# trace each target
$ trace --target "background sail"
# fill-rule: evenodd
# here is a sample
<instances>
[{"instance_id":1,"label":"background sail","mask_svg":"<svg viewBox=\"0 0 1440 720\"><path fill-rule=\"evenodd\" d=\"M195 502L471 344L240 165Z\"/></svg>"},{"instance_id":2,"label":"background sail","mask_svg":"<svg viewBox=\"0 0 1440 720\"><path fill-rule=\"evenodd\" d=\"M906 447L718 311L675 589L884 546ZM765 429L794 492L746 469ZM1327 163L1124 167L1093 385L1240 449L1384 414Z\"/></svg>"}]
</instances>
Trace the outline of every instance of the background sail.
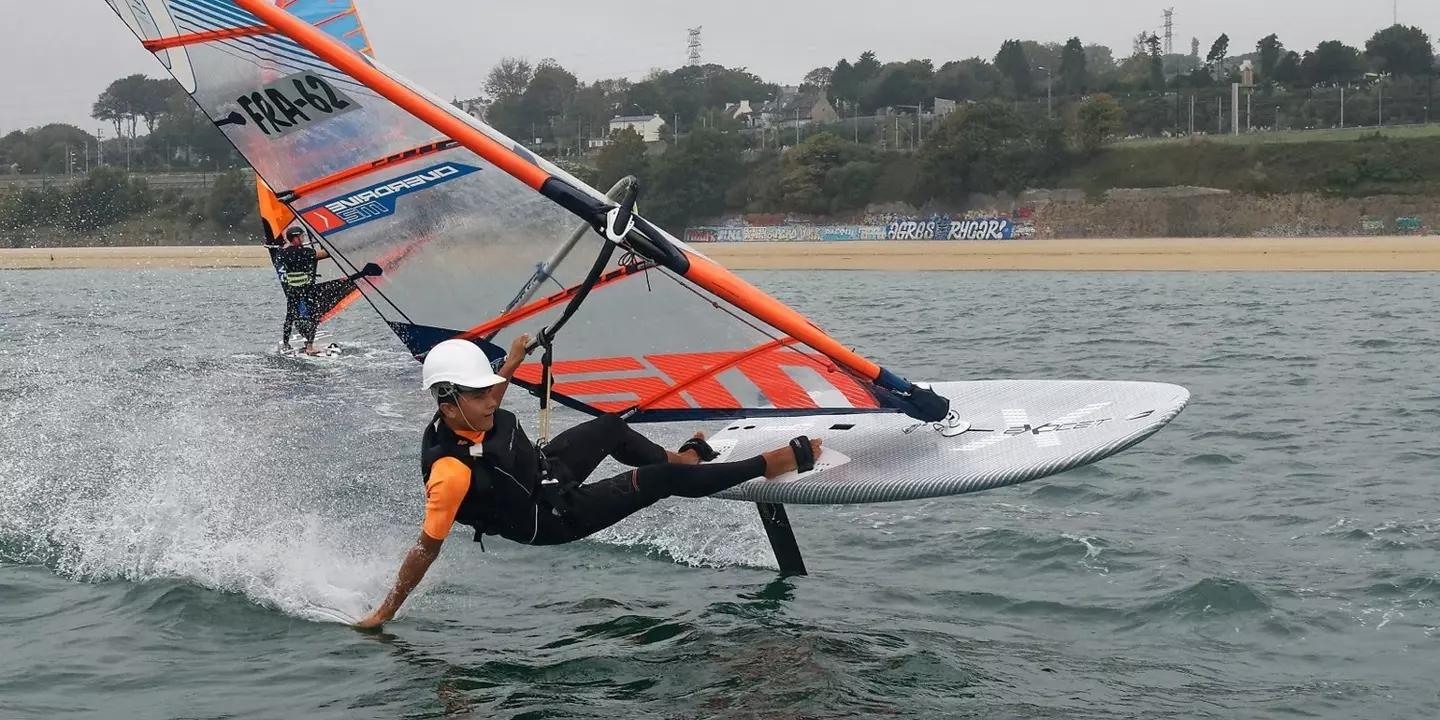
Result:
<instances>
[{"instance_id":1,"label":"background sail","mask_svg":"<svg viewBox=\"0 0 1440 720\"><path fill-rule=\"evenodd\" d=\"M382 284L359 283L368 300L416 356L456 333L475 338L497 359L511 337L523 332L534 337L564 311L567 290L580 284L607 243L594 232L585 233L569 254L544 277L544 288L527 309L510 306L579 223L574 215L342 72L228 0L109 0L273 189L296 210L348 272L374 261L386 268ZM617 251L605 266L612 279L594 290L556 340L556 401L589 412L633 410L632 421L881 410L871 384L684 278ZM549 173L600 198L604 196L479 121L362 56L365 62ZM539 370L523 368L516 384L534 386ZM694 251L668 235L675 247Z\"/></svg>"},{"instance_id":2,"label":"background sail","mask_svg":"<svg viewBox=\"0 0 1440 720\"><path fill-rule=\"evenodd\" d=\"M329 34L358 52L373 57L374 51L354 2L350 0L278 0L278 5L293 14ZM279 200L272 189L262 179L257 177L257 192L259 209L262 219L266 224L269 236L279 237L283 231L295 218L289 207Z\"/></svg>"},{"instance_id":3,"label":"background sail","mask_svg":"<svg viewBox=\"0 0 1440 720\"><path fill-rule=\"evenodd\" d=\"M372 45L355 4L350 0L279 0L279 6L346 44L357 52L373 57L374 53ZM283 274L277 260L277 246L281 241L284 230L298 218L290 207L281 201L263 179L256 176L257 202L267 246L280 282L283 288ZM347 281L332 280L317 287L311 298L314 304L314 310L322 323L330 319L360 298L360 291Z\"/></svg>"}]
</instances>

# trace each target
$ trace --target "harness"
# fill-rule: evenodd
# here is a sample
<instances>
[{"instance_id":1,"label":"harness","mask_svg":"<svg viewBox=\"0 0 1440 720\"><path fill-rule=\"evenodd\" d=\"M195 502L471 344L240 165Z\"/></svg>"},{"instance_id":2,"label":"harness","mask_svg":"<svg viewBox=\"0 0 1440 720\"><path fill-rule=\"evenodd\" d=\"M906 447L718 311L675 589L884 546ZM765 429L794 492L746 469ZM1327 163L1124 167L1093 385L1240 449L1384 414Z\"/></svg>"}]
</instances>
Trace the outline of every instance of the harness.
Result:
<instances>
[{"instance_id":1,"label":"harness","mask_svg":"<svg viewBox=\"0 0 1440 720\"><path fill-rule=\"evenodd\" d=\"M444 422L438 411L427 426L422 439L421 467L423 481L428 482L434 464L447 456L463 462L471 472L471 483L454 520L475 529L474 541L483 543L484 534L500 535L524 544L533 541L538 531L538 512L552 512L566 520L570 509L568 494L581 483L573 480L561 464L552 461L541 449L530 442L512 414L498 409L495 414L495 425L478 445L458 436Z\"/></svg>"},{"instance_id":2,"label":"harness","mask_svg":"<svg viewBox=\"0 0 1440 720\"><path fill-rule=\"evenodd\" d=\"M288 288L299 289L309 287L314 284L317 269L317 265L311 263L309 257L300 261L300 268L295 267L292 263L300 258L295 257L305 248L296 247L287 247L278 252L283 269L282 280Z\"/></svg>"},{"instance_id":3,"label":"harness","mask_svg":"<svg viewBox=\"0 0 1440 720\"><path fill-rule=\"evenodd\" d=\"M312 285L314 280L314 275L307 272L285 272L283 278L285 283L288 287L295 288L303 288Z\"/></svg>"}]
</instances>

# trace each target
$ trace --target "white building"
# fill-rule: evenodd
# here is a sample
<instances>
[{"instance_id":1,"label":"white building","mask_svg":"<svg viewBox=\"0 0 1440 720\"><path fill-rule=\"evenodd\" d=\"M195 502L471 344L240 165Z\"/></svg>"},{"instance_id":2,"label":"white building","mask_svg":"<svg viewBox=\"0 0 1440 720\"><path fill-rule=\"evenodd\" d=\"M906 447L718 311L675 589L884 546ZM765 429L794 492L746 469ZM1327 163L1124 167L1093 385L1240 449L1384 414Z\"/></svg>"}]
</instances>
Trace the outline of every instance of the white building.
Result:
<instances>
[{"instance_id":1,"label":"white building","mask_svg":"<svg viewBox=\"0 0 1440 720\"><path fill-rule=\"evenodd\" d=\"M666 124L665 120L657 114L648 116L625 116L613 118L608 125L611 134L629 128L633 129L647 144L660 141L660 131Z\"/></svg>"}]
</instances>

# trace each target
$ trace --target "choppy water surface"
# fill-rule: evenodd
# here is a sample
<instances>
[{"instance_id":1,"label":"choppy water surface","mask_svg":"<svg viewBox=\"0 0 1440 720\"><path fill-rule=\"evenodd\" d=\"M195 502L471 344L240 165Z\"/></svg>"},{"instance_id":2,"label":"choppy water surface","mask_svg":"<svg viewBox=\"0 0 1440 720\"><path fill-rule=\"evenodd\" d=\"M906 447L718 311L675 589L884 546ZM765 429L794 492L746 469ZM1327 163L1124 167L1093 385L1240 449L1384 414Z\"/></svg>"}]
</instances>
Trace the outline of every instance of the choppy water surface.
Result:
<instances>
[{"instance_id":1,"label":"choppy water surface","mask_svg":"<svg viewBox=\"0 0 1440 720\"><path fill-rule=\"evenodd\" d=\"M415 451L430 407L418 388L419 367L363 305L326 327L354 352L333 361L301 361L274 356L283 307L269 271L10 271L0 279L0 716L8 718L492 717L559 718L1101 717L1418 718L1440 713L1434 674L1440 666L1440 530L1436 291L1434 275L994 273L745 273L846 342L914 379L1074 378L1162 380L1188 386L1195 400L1173 425L1121 456L1057 477L973 496L897 504L790 508L812 575L779 581L752 505L713 500L666 502L591 541L562 548L524 548L493 538L483 552L458 531L403 614L380 635L358 634L342 624L378 603L418 530L423 501ZM664 428L666 443L678 442L688 428Z\"/></svg>"}]
</instances>

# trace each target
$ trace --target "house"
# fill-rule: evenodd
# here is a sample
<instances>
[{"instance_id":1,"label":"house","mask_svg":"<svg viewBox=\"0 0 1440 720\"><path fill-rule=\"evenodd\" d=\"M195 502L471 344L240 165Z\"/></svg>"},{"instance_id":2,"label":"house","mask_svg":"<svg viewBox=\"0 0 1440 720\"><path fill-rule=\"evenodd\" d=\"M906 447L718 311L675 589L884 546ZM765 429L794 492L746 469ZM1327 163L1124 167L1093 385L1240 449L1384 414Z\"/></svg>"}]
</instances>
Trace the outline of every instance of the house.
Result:
<instances>
[{"instance_id":1,"label":"house","mask_svg":"<svg viewBox=\"0 0 1440 720\"><path fill-rule=\"evenodd\" d=\"M457 100L452 103L463 112L482 122L486 121L486 116L489 105L478 99L474 99L461 101Z\"/></svg>"},{"instance_id":2,"label":"house","mask_svg":"<svg viewBox=\"0 0 1440 720\"><path fill-rule=\"evenodd\" d=\"M832 123L840 121L840 115L829 101L824 92L812 91L801 91L797 88L785 87L779 98L766 104L764 114L769 125L787 128L807 125L811 123Z\"/></svg>"},{"instance_id":3,"label":"house","mask_svg":"<svg viewBox=\"0 0 1440 720\"><path fill-rule=\"evenodd\" d=\"M648 116L622 116L613 118L609 124L609 132L613 134L627 128L633 129L647 143L659 142L661 129L667 124L658 114Z\"/></svg>"},{"instance_id":4,"label":"house","mask_svg":"<svg viewBox=\"0 0 1440 720\"><path fill-rule=\"evenodd\" d=\"M738 122L743 128L754 128L762 125L762 113L753 108L749 100L741 100L736 103L727 103L723 111L724 116L728 119Z\"/></svg>"}]
</instances>

